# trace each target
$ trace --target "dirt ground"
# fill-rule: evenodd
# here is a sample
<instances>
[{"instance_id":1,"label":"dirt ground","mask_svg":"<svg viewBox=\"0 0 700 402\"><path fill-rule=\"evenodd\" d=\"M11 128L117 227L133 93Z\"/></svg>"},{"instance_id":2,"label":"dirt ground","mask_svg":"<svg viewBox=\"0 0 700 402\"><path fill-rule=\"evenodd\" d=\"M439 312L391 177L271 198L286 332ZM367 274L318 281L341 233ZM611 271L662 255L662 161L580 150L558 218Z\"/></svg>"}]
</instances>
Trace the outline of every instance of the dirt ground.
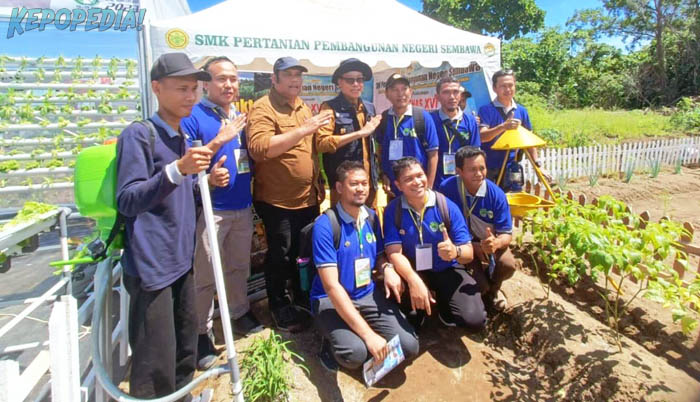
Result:
<instances>
[{"instance_id":1,"label":"dirt ground","mask_svg":"<svg viewBox=\"0 0 700 402\"><path fill-rule=\"evenodd\" d=\"M283 338L293 340L292 349L304 358L308 374L295 365L291 371L294 386L288 398L293 401L457 401L700 401L700 330L696 329L689 338L682 336L679 325L672 323L670 311L655 303L641 298L632 303L628 317L623 322L623 352L618 351L612 331L605 325L605 316L595 291L597 284L583 281L574 288L555 283L548 299L533 271L529 257L520 253L524 266L503 286L509 301L508 311L496 315L490 312L488 329L479 334L471 334L459 329L445 328L434 317L420 334L421 353L418 358L397 368L375 386L368 389L364 386L359 372L340 371L336 374L328 373L316 359L321 338L312 331L294 335L282 334ZM597 186L591 188L587 182L572 183L568 187L576 193L585 192L589 198L604 194L610 194L628 203L634 212L649 211L653 221L666 214L676 220L691 222L700 231L700 169L684 169L680 176L664 171L656 180L636 175L628 185L615 178L601 178ZM215 389L215 401L231 400L229 376L208 380L203 386ZM266 325L270 324L264 300L253 306ZM236 340L240 360L253 339ZM695 244L700 243L700 235L696 234ZM634 284L625 285L631 292Z\"/></svg>"}]
</instances>

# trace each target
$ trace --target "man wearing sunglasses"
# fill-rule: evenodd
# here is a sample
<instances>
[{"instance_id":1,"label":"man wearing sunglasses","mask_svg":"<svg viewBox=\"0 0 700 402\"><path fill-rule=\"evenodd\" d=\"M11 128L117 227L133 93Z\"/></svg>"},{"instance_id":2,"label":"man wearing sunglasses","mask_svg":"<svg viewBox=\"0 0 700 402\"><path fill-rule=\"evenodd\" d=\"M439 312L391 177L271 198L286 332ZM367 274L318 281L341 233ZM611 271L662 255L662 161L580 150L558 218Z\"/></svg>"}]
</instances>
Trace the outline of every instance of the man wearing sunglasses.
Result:
<instances>
[{"instance_id":1,"label":"man wearing sunglasses","mask_svg":"<svg viewBox=\"0 0 700 402\"><path fill-rule=\"evenodd\" d=\"M327 144L331 151L323 154L323 164L331 194L331 205L335 205L339 198L339 194L336 190L335 184L337 180L336 169L344 161L358 161L362 163L366 172L370 175L370 191L366 202L369 207L376 208L376 195L378 179L378 171L376 161L374 157L375 151L371 135L379 124L382 116L376 116L374 105L361 98L364 87L364 82L372 79L372 71L368 65L355 58L351 58L341 62L332 77L333 83L339 88L340 92L336 97L322 104L320 111L332 110L331 123L318 130L319 143Z\"/></svg>"}]
</instances>

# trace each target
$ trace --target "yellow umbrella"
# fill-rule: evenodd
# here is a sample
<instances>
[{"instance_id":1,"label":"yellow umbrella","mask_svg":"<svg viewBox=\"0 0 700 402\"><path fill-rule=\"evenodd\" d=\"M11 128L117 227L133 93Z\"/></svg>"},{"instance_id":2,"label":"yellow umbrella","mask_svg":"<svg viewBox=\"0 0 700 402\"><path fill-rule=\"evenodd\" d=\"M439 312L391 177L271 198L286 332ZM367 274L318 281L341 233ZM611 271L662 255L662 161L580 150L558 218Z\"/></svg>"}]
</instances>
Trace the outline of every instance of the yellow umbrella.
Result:
<instances>
[{"instance_id":1,"label":"yellow umbrella","mask_svg":"<svg viewBox=\"0 0 700 402\"><path fill-rule=\"evenodd\" d=\"M543 146L547 143L541 138L521 125L515 129L511 129L504 132L490 149L496 150L505 150L522 149Z\"/></svg>"},{"instance_id":2,"label":"yellow umbrella","mask_svg":"<svg viewBox=\"0 0 700 402\"><path fill-rule=\"evenodd\" d=\"M516 150L542 146L547 145L544 140L521 125L515 129L511 129L504 132L490 149L509 151L514 149ZM539 168L534 162L530 154L526 151L525 154L530 161L540 181L544 184L553 200L555 197L548 183L542 174ZM508 153L506 153L497 181L498 186L505 172Z\"/></svg>"}]
</instances>

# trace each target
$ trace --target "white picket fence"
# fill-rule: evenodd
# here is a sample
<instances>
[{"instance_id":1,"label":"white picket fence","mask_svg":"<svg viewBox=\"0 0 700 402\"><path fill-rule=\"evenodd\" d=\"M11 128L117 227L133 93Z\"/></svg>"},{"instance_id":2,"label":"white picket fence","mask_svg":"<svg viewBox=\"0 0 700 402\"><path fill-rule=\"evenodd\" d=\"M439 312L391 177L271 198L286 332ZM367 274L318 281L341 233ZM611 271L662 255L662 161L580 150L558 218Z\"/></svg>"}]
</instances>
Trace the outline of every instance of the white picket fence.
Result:
<instances>
[{"instance_id":1,"label":"white picket fence","mask_svg":"<svg viewBox=\"0 0 700 402\"><path fill-rule=\"evenodd\" d=\"M654 164L659 163L661 167L668 166L696 164L700 163L700 136L686 138L657 140L645 142L629 143L614 145L600 145L584 147L562 148L547 148L538 150L538 158L544 168L554 180L570 179L607 174L623 173L630 169L635 171L648 170ZM537 181L535 171L527 160L523 160L523 166L526 180Z\"/></svg>"}]
</instances>

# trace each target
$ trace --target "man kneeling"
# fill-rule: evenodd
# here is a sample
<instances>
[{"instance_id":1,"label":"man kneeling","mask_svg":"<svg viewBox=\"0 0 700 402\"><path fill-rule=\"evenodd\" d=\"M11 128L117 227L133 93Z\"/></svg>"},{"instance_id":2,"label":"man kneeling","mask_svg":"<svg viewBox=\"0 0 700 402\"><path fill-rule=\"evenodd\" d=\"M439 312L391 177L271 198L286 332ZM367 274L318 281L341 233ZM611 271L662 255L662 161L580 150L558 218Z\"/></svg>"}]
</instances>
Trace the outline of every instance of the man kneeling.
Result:
<instances>
[{"instance_id":1,"label":"man kneeling","mask_svg":"<svg viewBox=\"0 0 700 402\"><path fill-rule=\"evenodd\" d=\"M337 169L336 191L340 194L339 202L333 207L336 219L340 227L340 237L336 247L331 218L323 213L314 224L312 238L313 259L318 271L311 290L311 299L317 325L324 338L324 349L321 354L321 361L327 369L337 369L330 355L341 365L351 369L358 368L371 356L378 360L384 359L388 352L387 341L398 334L401 346L407 359L417 356L419 347L418 341L413 329L401 313L398 304L392 299L389 287L376 287L371 278L371 271L375 267L387 268L384 256L382 232L375 212L364 205L369 193L369 177L360 161L344 161ZM400 289L394 288L394 298L400 300Z\"/></svg>"},{"instance_id":2,"label":"man kneeling","mask_svg":"<svg viewBox=\"0 0 700 402\"><path fill-rule=\"evenodd\" d=\"M473 258L471 239L464 219L456 204L441 194L430 190L426 176L420 164L415 158L407 157L397 161L393 167L397 186L403 195L393 200L384 211L384 233L387 258L395 268L396 273L387 270L384 281L391 286L397 281L396 272L408 284L410 299L410 318L419 328L426 314L431 316L431 303L437 303L438 315L442 323L447 326L461 326L476 331L483 329L486 321L486 314L477 283L459 264L469 264ZM435 295L435 300L431 295L432 290Z\"/></svg>"}]
</instances>

